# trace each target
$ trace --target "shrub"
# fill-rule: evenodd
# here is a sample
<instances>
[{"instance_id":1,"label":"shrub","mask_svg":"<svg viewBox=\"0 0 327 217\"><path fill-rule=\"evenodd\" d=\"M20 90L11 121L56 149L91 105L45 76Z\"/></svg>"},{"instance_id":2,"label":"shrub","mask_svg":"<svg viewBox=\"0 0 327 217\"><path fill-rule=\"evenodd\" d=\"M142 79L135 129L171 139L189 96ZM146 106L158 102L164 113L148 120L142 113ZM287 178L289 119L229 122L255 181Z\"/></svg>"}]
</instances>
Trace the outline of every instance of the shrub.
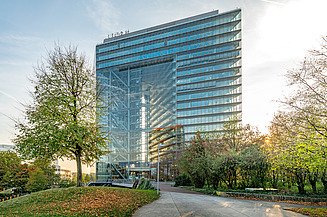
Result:
<instances>
[{"instance_id":1,"label":"shrub","mask_svg":"<svg viewBox=\"0 0 327 217\"><path fill-rule=\"evenodd\" d=\"M43 190L47 189L51 187L47 176L45 174L42 169L36 169L36 170L31 172L30 175L30 177L26 185L26 187L27 191L32 192L40 191Z\"/></svg>"},{"instance_id":2,"label":"shrub","mask_svg":"<svg viewBox=\"0 0 327 217\"><path fill-rule=\"evenodd\" d=\"M192 183L188 175L184 174L177 176L175 180L175 185L174 185L175 187L180 186L192 186Z\"/></svg>"},{"instance_id":3,"label":"shrub","mask_svg":"<svg viewBox=\"0 0 327 217\"><path fill-rule=\"evenodd\" d=\"M76 182L68 179L61 179L58 184L60 188L66 188L76 186Z\"/></svg>"},{"instance_id":4,"label":"shrub","mask_svg":"<svg viewBox=\"0 0 327 217\"><path fill-rule=\"evenodd\" d=\"M150 182L150 180L142 178L137 187L137 189L149 190L154 189L154 188Z\"/></svg>"}]
</instances>

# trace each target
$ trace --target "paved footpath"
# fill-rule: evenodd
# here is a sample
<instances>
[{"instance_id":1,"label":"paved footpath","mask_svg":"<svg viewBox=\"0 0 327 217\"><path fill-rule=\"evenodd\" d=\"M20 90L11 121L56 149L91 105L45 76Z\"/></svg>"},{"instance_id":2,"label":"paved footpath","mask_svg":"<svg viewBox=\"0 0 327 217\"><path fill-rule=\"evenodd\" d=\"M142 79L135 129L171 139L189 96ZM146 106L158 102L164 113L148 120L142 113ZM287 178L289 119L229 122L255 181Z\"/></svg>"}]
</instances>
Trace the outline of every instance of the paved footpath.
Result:
<instances>
[{"instance_id":1,"label":"paved footpath","mask_svg":"<svg viewBox=\"0 0 327 217\"><path fill-rule=\"evenodd\" d=\"M240 217L244 216L249 217L259 217L263 216L280 217L300 217L305 215L303 215L282 209L288 207L298 207L301 205L283 203L259 201L247 200L243 200L198 194L191 194L183 189L177 188L170 188L164 185L161 188L161 196L158 200L139 209L133 216L136 217L185 217L189 216L214 217Z\"/></svg>"}]
</instances>

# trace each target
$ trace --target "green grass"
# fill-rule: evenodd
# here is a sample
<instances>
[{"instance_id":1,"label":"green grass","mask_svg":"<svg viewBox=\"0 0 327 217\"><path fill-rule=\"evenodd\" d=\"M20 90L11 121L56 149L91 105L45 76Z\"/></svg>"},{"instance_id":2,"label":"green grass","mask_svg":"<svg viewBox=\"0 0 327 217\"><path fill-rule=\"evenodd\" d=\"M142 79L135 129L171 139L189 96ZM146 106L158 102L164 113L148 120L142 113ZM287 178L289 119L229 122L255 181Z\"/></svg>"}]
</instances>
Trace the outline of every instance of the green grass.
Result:
<instances>
[{"instance_id":1,"label":"green grass","mask_svg":"<svg viewBox=\"0 0 327 217\"><path fill-rule=\"evenodd\" d=\"M327 208L293 208L289 209L289 210L303 214L315 217L323 217L327 216Z\"/></svg>"},{"instance_id":2,"label":"green grass","mask_svg":"<svg viewBox=\"0 0 327 217\"><path fill-rule=\"evenodd\" d=\"M32 216L90 216L131 216L136 209L157 199L158 197L155 191L147 190L141 190L117 188L99 187L86 187L82 188L72 187L71 188L59 189L52 189L38 192L3 202L0 203L0 216L27 216L25 217Z\"/></svg>"}]
</instances>

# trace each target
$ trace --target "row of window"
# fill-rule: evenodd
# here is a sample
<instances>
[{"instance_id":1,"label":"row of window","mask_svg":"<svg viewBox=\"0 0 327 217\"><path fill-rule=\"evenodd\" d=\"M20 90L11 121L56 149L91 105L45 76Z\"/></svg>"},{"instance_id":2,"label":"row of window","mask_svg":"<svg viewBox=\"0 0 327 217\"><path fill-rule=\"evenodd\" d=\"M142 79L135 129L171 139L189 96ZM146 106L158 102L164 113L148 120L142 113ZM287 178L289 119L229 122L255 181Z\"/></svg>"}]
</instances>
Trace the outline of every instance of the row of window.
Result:
<instances>
[{"instance_id":1,"label":"row of window","mask_svg":"<svg viewBox=\"0 0 327 217\"><path fill-rule=\"evenodd\" d=\"M199 58L189 60L185 60L177 63L178 68L179 67L183 67L193 65L209 63L214 61L231 58L240 56L240 51L228 51L230 52L219 53L219 54L207 56Z\"/></svg>"},{"instance_id":2,"label":"row of window","mask_svg":"<svg viewBox=\"0 0 327 217\"><path fill-rule=\"evenodd\" d=\"M113 61L109 61L97 64L97 69L123 64L127 63L132 62L159 57L166 55L174 54L179 52L188 51L195 49L213 45L217 44L236 40L240 39L240 34L231 33L223 36L217 36L212 39L204 41L200 41L200 42L183 46L175 47L165 50L157 51L150 53L139 55L138 55L131 57L117 60Z\"/></svg>"},{"instance_id":3,"label":"row of window","mask_svg":"<svg viewBox=\"0 0 327 217\"><path fill-rule=\"evenodd\" d=\"M156 121L159 122L160 122L165 119L170 119L170 117L171 117L175 114L172 112L172 108L171 110L161 110L156 113L152 114L151 118L150 116L150 121L151 123Z\"/></svg>"},{"instance_id":4,"label":"row of window","mask_svg":"<svg viewBox=\"0 0 327 217\"><path fill-rule=\"evenodd\" d=\"M226 44L220 45L216 47L204 50L196 51L191 53L187 52L186 54L181 54L176 57L178 58L176 58L178 62L182 62L180 61L183 60L191 58L201 57L207 55L219 53L221 52L234 50L240 48L240 42L231 42Z\"/></svg>"},{"instance_id":5,"label":"row of window","mask_svg":"<svg viewBox=\"0 0 327 217\"><path fill-rule=\"evenodd\" d=\"M96 60L99 61L107 59L111 59L117 57L128 55L151 50L163 47L168 45L168 46L195 40L213 36L216 35L222 34L236 30L240 29L240 25L239 25L232 27L234 26L221 27L217 29L213 30L210 30L206 32L192 35L188 35L188 36L171 40L163 41L158 42L141 46L137 47L133 47L129 49L121 50L117 52L99 56L96 57Z\"/></svg>"},{"instance_id":6,"label":"row of window","mask_svg":"<svg viewBox=\"0 0 327 217\"><path fill-rule=\"evenodd\" d=\"M206 88L214 87L219 84L218 83L217 81L208 81L210 82L200 83L190 84L182 86L178 86L177 89L177 91L181 92L182 91L194 90Z\"/></svg>"},{"instance_id":7,"label":"row of window","mask_svg":"<svg viewBox=\"0 0 327 217\"><path fill-rule=\"evenodd\" d=\"M153 116L156 114L160 113L169 112L173 111L175 103L174 102L173 97L170 96L170 97L164 99L161 101L166 100L163 102L151 103L152 105L150 109L151 109L151 111L150 115Z\"/></svg>"},{"instance_id":8,"label":"row of window","mask_svg":"<svg viewBox=\"0 0 327 217\"><path fill-rule=\"evenodd\" d=\"M217 29L211 30L202 33L192 34L194 35L189 35L182 37L170 40L167 41L167 45L172 45L186 42L200 39L213 36L215 35L222 34L240 29L241 27L240 23L237 24L239 25L230 26L232 25L220 27L217 27Z\"/></svg>"},{"instance_id":9,"label":"row of window","mask_svg":"<svg viewBox=\"0 0 327 217\"><path fill-rule=\"evenodd\" d=\"M182 125L200 124L202 124L204 125L209 123L218 122L228 121L230 117L230 115L229 113L224 115L222 114L214 116L210 116L196 117L192 117L185 119L178 119L178 123Z\"/></svg>"},{"instance_id":10,"label":"row of window","mask_svg":"<svg viewBox=\"0 0 327 217\"><path fill-rule=\"evenodd\" d=\"M212 99L208 99L195 101L187 102L177 102L177 109L184 109L198 107L205 106L222 105L220 104L234 103L241 102L241 96L225 96L227 97Z\"/></svg>"},{"instance_id":11,"label":"row of window","mask_svg":"<svg viewBox=\"0 0 327 217\"><path fill-rule=\"evenodd\" d=\"M205 108L201 108L189 110L181 110L177 112L178 116L178 118L183 117L195 116L200 115L208 115L206 114L212 115L216 113L224 113L229 112L240 111L241 109L241 105L237 105L233 106L229 105L223 105L225 106L213 107Z\"/></svg>"},{"instance_id":12,"label":"row of window","mask_svg":"<svg viewBox=\"0 0 327 217\"><path fill-rule=\"evenodd\" d=\"M192 23L195 25L191 26L184 26L184 28L179 27L175 27L176 29L177 30L169 31L171 29L167 29L166 32L160 33L162 34L155 33L151 36L146 36L146 35L138 39L127 41L116 42L116 44L113 44L108 46L102 47L97 49L97 53L105 52L116 49L130 46L155 40L173 36L190 32L218 25L225 23L236 21L241 19L241 17L240 13L235 14L235 13L222 17L217 17L214 21L202 23L200 24Z\"/></svg>"},{"instance_id":13,"label":"row of window","mask_svg":"<svg viewBox=\"0 0 327 217\"><path fill-rule=\"evenodd\" d=\"M212 124L197 126L185 126L184 128L184 132L187 133L188 133L205 132L219 130L223 129L224 124L222 123L215 123L217 124ZM186 140L188 139L186 138L185 138ZM229 119L228 117L227 120Z\"/></svg>"},{"instance_id":14,"label":"row of window","mask_svg":"<svg viewBox=\"0 0 327 217\"><path fill-rule=\"evenodd\" d=\"M209 81L201 83L196 83L180 86L177 87L177 91L183 91L196 90L208 88L213 87L221 87L226 86L239 84L240 83L240 79L234 79L232 80L214 81Z\"/></svg>"},{"instance_id":15,"label":"row of window","mask_svg":"<svg viewBox=\"0 0 327 217\"><path fill-rule=\"evenodd\" d=\"M178 101L187 100L198 99L210 97L215 97L224 95L240 93L241 91L242 90L238 87L239 88L231 87L227 87L226 89L216 90L209 91L203 92L192 93L180 95L177 95L177 99Z\"/></svg>"},{"instance_id":16,"label":"row of window","mask_svg":"<svg viewBox=\"0 0 327 217\"><path fill-rule=\"evenodd\" d=\"M146 51L158 48L163 47L165 46L165 42L159 42L157 43L152 44L148 45L145 45L141 47L132 48L128 50L125 50L114 53L110 53L106 55L98 56L96 58L97 61L99 61L103 60L127 55L144 51Z\"/></svg>"},{"instance_id":17,"label":"row of window","mask_svg":"<svg viewBox=\"0 0 327 217\"><path fill-rule=\"evenodd\" d=\"M239 70L237 69L231 69L233 70L224 71L219 73L213 74L205 75L194 77L182 78L177 80L177 85L187 84L190 83L206 81L222 78L226 78L234 76L238 74Z\"/></svg>"},{"instance_id":18,"label":"row of window","mask_svg":"<svg viewBox=\"0 0 327 217\"><path fill-rule=\"evenodd\" d=\"M174 123L175 123L173 118L170 116L171 117L160 118L150 123L150 128L152 129L160 127L166 127L174 125Z\"/></svg>"},{"instance_id":19,"label":"row of window","mask_svg":"<svg viewBox=\"0 0 327 217\"><path fill-rule=\"evenodd\" d=\"M228 60L218 63L215 65L206 66L192 69L189 69L181 71L177 71L177 76L183 76L197 74L201 73L205 73L218 70L231 68L233 67L237 67L241 65L241 61L238 60L240 59L232 59Z\"/></svg>"},{"instance_id":20,"label":"row of window","mask_svg":"<svg viewBox=\"0 0 327 217\"><path fill-rule=\"evenodd\" d=\"M152 105L158 106L166 104L170 102L171 102L172 98L175 93L175 91L173 91L173 87L166 88L168 87L163 87L161 91L160 90L156 90L152 95L151 100L150 100Z\"/></svg>"}]
</instances>

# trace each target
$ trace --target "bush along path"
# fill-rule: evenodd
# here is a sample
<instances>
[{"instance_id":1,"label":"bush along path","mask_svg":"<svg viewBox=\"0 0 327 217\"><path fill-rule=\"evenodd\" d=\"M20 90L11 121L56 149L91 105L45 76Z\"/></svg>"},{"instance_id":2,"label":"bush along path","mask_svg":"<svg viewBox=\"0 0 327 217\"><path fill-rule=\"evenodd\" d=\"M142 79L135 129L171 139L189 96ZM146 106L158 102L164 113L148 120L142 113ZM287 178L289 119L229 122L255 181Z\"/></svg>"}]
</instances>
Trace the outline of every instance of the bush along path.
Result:
<instances>
[{"instance_id":1,"label":"bush along path","mask_svg":"<svg viewBox=\"0 0 327 217\"><path fill-rule=\"evenodd\" d=\"M97 187L87 187L81 188L71 187L73 188L59 189L52 189L34 193L21 197L6 201L0 203L0 216L68 216L131 216L138 208L155 200L159 197L154 190L142 190L117 188Z\"/></svg>"},{"instance_id":2,"label":"bush along path","mask_svg":"<svg viewBox=\"0 0 327 217\"><path fill-rule=\"evenodd\" d=\"M255 199L271 201L284 201L290 203L296 203L311 204L322 205L327 206L327 198L321 197L314 197L306 196L308 197L300 196L281 195L267 194L252 193L236 192L216 192L216 195L221 196L238 198L249 199Z\"/></svg>"}]
</instances>

